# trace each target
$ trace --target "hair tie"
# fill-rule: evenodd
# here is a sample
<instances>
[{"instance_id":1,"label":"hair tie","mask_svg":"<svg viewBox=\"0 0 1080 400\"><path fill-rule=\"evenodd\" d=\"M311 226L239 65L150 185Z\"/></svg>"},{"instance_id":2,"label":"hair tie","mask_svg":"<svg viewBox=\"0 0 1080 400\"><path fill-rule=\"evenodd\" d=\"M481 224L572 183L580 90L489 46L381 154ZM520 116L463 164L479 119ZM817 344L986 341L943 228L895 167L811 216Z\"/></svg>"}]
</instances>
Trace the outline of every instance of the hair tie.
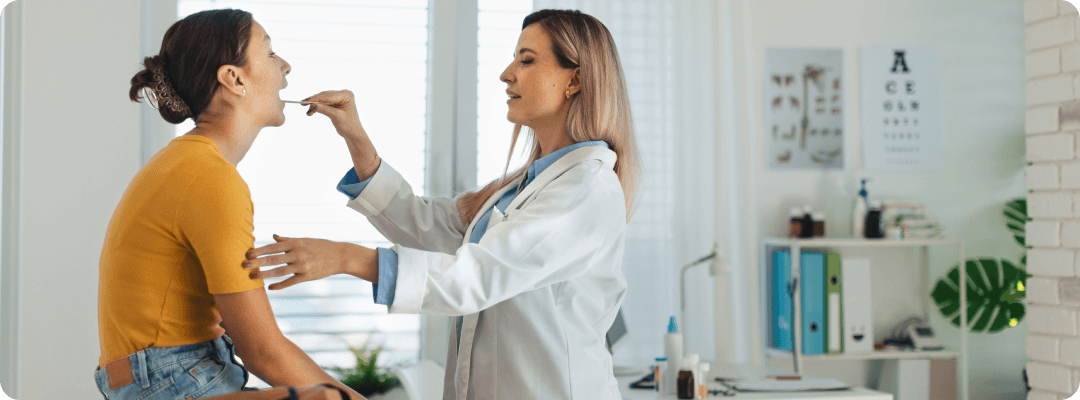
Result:
<instances>
[{"instance_id":1,"label":"hair tie","mask_svg":"<svg viewBox=\"0 0 1080 400\"><path fill-rule=\"evenodd\" d=\"M164 66L164 63L160 56L155 56L158 60L159 65L155 68L151 69L155 85L153 93L156 98L150 103L156 108L160 107L162 104L170 110L185 116L190 116L190 109L174 90L167 77L167 71Z\"/></svg>"}]
</instances>

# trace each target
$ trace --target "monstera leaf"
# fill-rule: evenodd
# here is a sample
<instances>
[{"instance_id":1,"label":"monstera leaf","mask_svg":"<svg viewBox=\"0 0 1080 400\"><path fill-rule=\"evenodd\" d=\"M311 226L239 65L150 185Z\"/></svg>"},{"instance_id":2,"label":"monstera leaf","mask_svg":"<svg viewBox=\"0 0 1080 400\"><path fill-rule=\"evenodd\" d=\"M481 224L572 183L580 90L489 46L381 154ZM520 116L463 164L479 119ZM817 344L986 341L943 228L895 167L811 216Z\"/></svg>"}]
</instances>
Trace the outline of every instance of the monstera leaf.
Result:
<instances>
[{"instance_id":1,"label":"monstera leaf","mask_svg":"<svg viewBox=\"0 0 1080 400\"><path fill-rule=\"evenodd\" d=\"M1027 199L1020 198L1015 200L1005 203L1005 209L1001 210L1001 214L1005 214L1005 226L1009 226L1009 231L1012 232L1013 237L1020 246L1026 248L1028 244L1024 241L1025 231L1024 224L1028 222L1027 209Z\"/></svg>"},{"instance_id":2,"label":"monstera leaf","mask_svg":"<svg viewBox=\"0 0 1080 400\"><path fill-rule=\"evenodd\" d=\"M972 332L979 333L983 332L992 333L998 332L1009 326L1015 326L1025 316L1024 289L1028 275L1024 269L1005 259L993 258L972 258L965 261L967 293L967 314L969 326ZM937 282L931 296L941 312L955 326L960 327L959 274L958 266L954 266L945 277Z\"/></svg>"}]
</instances>

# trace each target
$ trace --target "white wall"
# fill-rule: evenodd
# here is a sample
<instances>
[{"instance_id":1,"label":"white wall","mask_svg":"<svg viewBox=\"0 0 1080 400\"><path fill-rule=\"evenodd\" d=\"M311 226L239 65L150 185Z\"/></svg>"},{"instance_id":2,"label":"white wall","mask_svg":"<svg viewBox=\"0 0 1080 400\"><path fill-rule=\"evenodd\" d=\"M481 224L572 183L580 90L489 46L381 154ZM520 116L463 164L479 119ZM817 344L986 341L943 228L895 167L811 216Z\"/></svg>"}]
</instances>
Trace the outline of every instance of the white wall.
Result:
<instances>
[{"instance_id":1,"label":"white wall","mask_svg":"<svg viewBox=\"0 0 1080 400\"><path fill-rule=\"evenodd\" d=\"M134 0L91 2L36 0L23 2L23 50L21 66L23 77L22 132L4 132L21 136L21 231L19 237L19 357L17 390L19 399L84 399L101 398L92 379L99 354L97 322L98 263L107 224L126 186L140 166L139 108L127 98L130 79L140 67L140 1Z\"/></svg>"},{"instance_id":2,"label":"white wall","mask_svg":"<svg viewBox=\"0 0 1080 400\"><path fill-rule=\"evenodd\" d=\"M941 221L948 237L965 239L968 257L993 256L1017 260L1020 249L1005 229L1001 209L1005 202L1024 195L1024 125L1025 95L1023 2L1012 0L922 0L898 1L824 0L805 2L770 0L732 0L723 2L732 14L724 17L735 28L726 43L734 49L727 67L735 69L735 79L723 87L736 92L735 106L726 109L735 120L724 125L738 133L746 151L739 152L737 185L741 190L738 200L749 217L734 230L747 239L741 249L747 262L733 267L748 283L739 299L751 313L737 318L747 330L735 334L748 345L760 345L757 280L758 237L785 236L788 207L809 204L818 210L830 210L829 191L837 175L847 182L845 197L838 201L843 215L830 215L826 227L850 231L850 202L857 190L856 179L870 176L869 197L924 202L929 213ZM944 170L924 173L864 173L861 163L858 47L865 45L928 45L940 48ZM845 170L841 172L769 172L764 161L763 91L765 50L772 46L834 47L844 49L845 108ZM1024 338L1028 327L1023 323L998 334L969 334L971 399L1016 399L1025 395L1020 371L1025 367ZM898 310L878 316L874 329L878 337L909 313L922 312L913 290L919 275L908 272L918 265L915 253L894 250L875 258L875 303L895 305ZM806 363L807 373L822 375L865 375L866 364ZM956 263L956 253L947 250L931 251L931 277L935 281ZM959 347L959 330L946 323L934 308L932 322L949 346Z\"/></svg>"}]
</instances>

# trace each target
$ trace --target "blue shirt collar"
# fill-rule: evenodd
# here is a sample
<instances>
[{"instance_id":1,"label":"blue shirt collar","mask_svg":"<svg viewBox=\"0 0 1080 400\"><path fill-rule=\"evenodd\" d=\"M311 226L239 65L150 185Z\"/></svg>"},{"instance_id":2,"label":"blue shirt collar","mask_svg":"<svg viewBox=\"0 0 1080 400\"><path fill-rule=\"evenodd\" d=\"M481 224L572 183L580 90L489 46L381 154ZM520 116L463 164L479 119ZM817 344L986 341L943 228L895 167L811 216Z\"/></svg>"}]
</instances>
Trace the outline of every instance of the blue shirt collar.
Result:
<instances>
[{"instance_id":1,"label":"blue shirt collar","mask_svg":"<svg viewBox=\"0 0 1080 400\"><path fill-rule=\"evenodd\" d=\"M530 183L541 173L565 155L579 148L587 146L603 146L606 148L610 148L605 141L591 141L587 142L581 142L570 145L553 152L537 160L530 164L527 170L527 174L526 185Z\"/></svg>"}]
</instances>

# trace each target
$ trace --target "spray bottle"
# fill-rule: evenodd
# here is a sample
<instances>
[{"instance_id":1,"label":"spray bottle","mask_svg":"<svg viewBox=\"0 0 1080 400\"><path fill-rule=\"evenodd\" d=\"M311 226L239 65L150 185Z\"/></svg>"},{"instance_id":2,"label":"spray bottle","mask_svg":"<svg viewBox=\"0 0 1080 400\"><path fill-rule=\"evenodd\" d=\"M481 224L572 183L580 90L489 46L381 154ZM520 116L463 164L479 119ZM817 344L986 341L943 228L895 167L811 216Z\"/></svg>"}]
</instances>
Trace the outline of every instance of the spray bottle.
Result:
<instances>
[{"instance_id":1,"label":"spray bottle","mask_svg":"<svg viewBox=\"0 0 1080 400\"><path fill-rule=\"evenodd\" d=\"M854 206L852 220L852 236L855 238L865 238L865 220L867 212L867 199L868 193L866 189L866 183L868 179L864 178L861 181L861 189L855 201Z\"/></svg>"},{"instance_id":2,"label":"spray bottle","mask_svg":"<svg viewBox=\"0 0 1080 400\"><path fill-rule=\"evenodd\" d=\"M671 316L669 321L668 332L665 336L665 353L668 363L667 379L665 379L663 391L664 395L676 395L676 385L679 368L682 364L683 354L683 338L681 333L679 333L675 316Z\"/></svg>"}]
</instances>

